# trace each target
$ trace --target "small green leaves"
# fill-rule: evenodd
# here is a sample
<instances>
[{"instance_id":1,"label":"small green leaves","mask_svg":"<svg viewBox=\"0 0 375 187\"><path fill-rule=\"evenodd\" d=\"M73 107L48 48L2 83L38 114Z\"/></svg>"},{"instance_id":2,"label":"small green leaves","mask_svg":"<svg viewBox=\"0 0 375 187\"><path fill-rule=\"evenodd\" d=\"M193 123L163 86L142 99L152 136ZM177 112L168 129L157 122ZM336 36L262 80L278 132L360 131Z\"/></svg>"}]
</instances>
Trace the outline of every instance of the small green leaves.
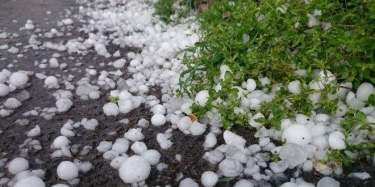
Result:
<instances>
[{"instance_id":1,"label":"small green leaves","mask_svg":"<svg viewBox=\"0 0 375 187\"><path fill-rule=\"evenodd\" d=\"M355 162L356 161L352 158L347 156L344 152L345 151L339 150L333 150L329 152L328 151L327 158L328 156L328 160L332 161L337 164L342 164L346 166Z\"/></svg>"},{"instance_id":2,"label":"small green leaves","mask_svg":"<svg viewBox=\"0 0 375 187\"><path fill-rule=\"evenodd\" d=\"M315 29L308 29L304 31L304 33L309 34L316 34L319 32Z\"/></svg>"},{"instance_id":3,"label":"small green leaves","mask_svg":"<svg viewBox=\"0 0 375 187\"><path fill-rule=\"evenodd\" d=\"M270 121L273 126L274 126L276 130L281 130L281 120L285 118L287 113L286 112L285 110L284 110L279 106L274 105L271 110L272 112L273 117Z\"/></svg>"},{"instance_id":4,"label":"small green leaves","mask_svg":"<svg viewBox=\"0 0 375 187\"><path fill-rule=\"evenodd\" d=\"M177 21L182 17L186 17L190 11L194 8L194 5L193 0L184 0L186 1L180 0L160 0L154 4L155 10L154 16L155 15L159 16L159 19L164 22L168 24L172 23L173 21ZM173 16L176 15L178 20L174 20L170 18ZM184 8L176 8L179 6L174 6L174 4L177 4L182 6Z\"/></svg>"},{"instance_id":5,"label":"small green leaves","mask_svg":"<svg viewBox=\"0 0 375 187\"><path fill-rule=\"evenodd\" d=\"M254 120L257 122L260 123L266 123L269 121L265 118L258 118Z\"/></svg>"},{"instance_id":6,"label":"small green leaves","mask_svg":"<svg viewBox=\"0 0 375 187\"><path fill-rule=\"evenodd\" d=\"M234 178L227 178L226 177L218 179L218 182L216 183L223 183L228 182L234 180Z\"/></svg>"},{"instance_id":7,"label":"small green leaves","mask_svg":"<svg viewBox=\"0 0 375 187\"><path fill-rule=\"evenodd\" d=\"M119 99L118 97L109 97L110 102L115 103L117 104Z\"/></svg>"},{"instance_id":8,"label":"small green leaves","mask_svg":"<svg viewBox=\"0 0 375 187\"><path fill-rule=\"evenodd\" d=\"M193 104L191 108L196 115L200 118L213 110L220 114L222 125L229 130L234 125L249 126L250 117L260 112L264 117L258 118L254 121L266 127L281 130L281 121L288 118L294 120L296 114L304 114L310 116L314 113L323 113L329 115L336 115L340 106L345 108L340 124L346 137L354 131L372 129L366 113L351 109L342 93L338 93L339 87L342 83L348 82L354 86L349 88L353 93L364 82L370 82L375 83L375 62L374 58L375 50L375 28L374 21L375 1L351 1L344 4L340 1L315 0L306 5L303 1L287 1L288 8L281 11L276 8L285 6L285 1L275 0L250 1L246 0L238 0L231 6L229 0L213 1L211 10L200 15L198 20L202 36L201 40L192 47L185 50L184 62L187 68L181 75L179 94L193 96L201 90L209 90L210 97L205 107ZM259 99L261 107L249 108L248 97L254 90L248 91L245 84L248 79L253 79L257 81L256 89L272 96L272 101ZM329 154L329 158L338 163L349 164L354 160L342 151L333 150ZM347 143L348 150L359 152L372 146L366 143L356 147ZM294 81L300 81L299 92L291 92L287 85ZM375 106L375 95L371 94L366 102L366 106ZM267 85L262 85L261 78L267 78L271 82ZM226 66L231 69L221 73L221 66ZM324 80L317 78L318 71L323 71L322 76ZM314 19L316 23L308 23ZM314 79L315 87L311 85Z\"/></svg>"},{"instance_id":9,"label":"small green leaves","mask_svg":"<svg viewBox=\"0 0 375 187\"><path fill-rule=\"evenodd\" d=\"M367 103L373 106L375 106L375 94L371 94L368 99Z\"/></svg>"},{"instance_id":10,"label":"small green leaves","mask_svg":"<svg viewBox=\"0 0 375 187\"><path fill-rule=\"evenodd\" d=\"M366 123L367 121L366 115L361 111L356 111L355 116L355 117L359 122Z\"/></svg>"}]
</instances>

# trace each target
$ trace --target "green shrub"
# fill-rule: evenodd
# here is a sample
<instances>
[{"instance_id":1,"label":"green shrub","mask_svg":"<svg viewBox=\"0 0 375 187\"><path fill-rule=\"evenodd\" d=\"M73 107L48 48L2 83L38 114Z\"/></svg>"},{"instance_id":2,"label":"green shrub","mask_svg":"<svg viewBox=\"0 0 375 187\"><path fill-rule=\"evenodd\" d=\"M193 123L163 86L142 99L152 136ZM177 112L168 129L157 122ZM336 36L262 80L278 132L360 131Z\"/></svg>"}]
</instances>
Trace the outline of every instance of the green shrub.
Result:
<instances>
[{"instance_id":1,"label":"green shrub","mask_svg":"<svg viewBox=\"0 0 375 187\"><path fill-rule=\"evenodd\" d=\"M191 96L202 90L209 90L210 98L204 107L193 104L192 108L195 114L202 117L213 108L217 108L222 117L222 123L226 128L230 128L234 125L248 125L249 118L247 114L233 112L234 108L239 106L240 102L237 97L239 86L249 78L256 79L267 77L270 81L270 85L263 85L262 89L267 92L271 92L271 89L278 90L274 99L269 103L263 102L260 109L249 113L262 112L266 118L277 116L273 121L260 119L269 126L274 126L279 129L280 120L287 117L293 117L296 113L300 113L309 115L313 109L320 109L328 113L336 112L338 99L330 99L330 95L335 93L341 87L340 83L349 82L354 84L354 91L364 81L375 83L375 63L374 59L375 51L375 2L370 0L355 0L342 2L329 0L296 1L273 0L251 1L247 0L229 1L224 1L213 3L210 11L203 13L199 19L203 37L201 41L187 51L194 55L187 54L185 60L188 69L182 73L179 93ZM309 83L316 78L317 70L330 71L336 78L332 83L325 85L322 90L316 90L309 88ZM301 94L291 94L286 86L295 79L301 82ZM232 73L226 73L224 80L218 80L221 65L228 65ZM318 102L313 102L307 97L313 93L320 93L322 99ZM306 76L296 75L296 70L305 70ZM222 87L220 91L213 89L219 82ZM212 103L219 98L224 101L217 105ZM273 112L285 110L288 112L273 114ZM314 26L312 22L315 18L319 24ZM291 106L285 107L286 99ZM258 90L261 84L258 79Z\"/></svg>"},{"instance_id":2,"label":"green shrub","mask_svg":"<svg viewBox=\"0 0 375 187\"><path fill-rule=\"evenodd\" d=\"M159 16L159 19L167 24L169 24L174 21L171 18L171 16L176 15L178 20L179 18L187 16L194 7L194 5L193 0L159 0L158 2L154 4L155 10L155 15Z\"/></svg>"},{"instance_id":3,"label":"green shrub","mask_svg":"<svg viewBox=\"0 0 375 187\"><path fill-rule=\"evenodd\" d=\"M200 118L207 119L215 112L219 114L220 123L228 129L235 125L250 127L251 117L260 113L265 116L254 120L268 128L272 127L277 130L281 130L281 120L288 118L293 119L298 114L304 114L310 116L314 111L319 113L334 114L340 110L339 103L346 105L345 100L334 95L340 90L355 92L359 85L364 82L375 83L375 2L371 0L336 1L330 0L264 0L260 1L242 0L233 1L223 0L213 4L210 11L205 12L199 17L202 39L192 47L186 50L184 62L188 68L181 74L179 94L192 97L202 90L208 90L209 98L206 104L202 106L195 103L191 106L192 112ZM367 122L365 113L349 108L341 123L347 146L345 150L330 150L327 155L327 159L337 164L348 164L354 162L354 157L350 156L350 152L358 155L363 152L374 154L375 140L375 130L371 127L375 124ZM263 101L258 109L254 110L247 109L241 110L240 90L244 88L243 84L249 79L256 80L257 88L273 96L272 101ZM367 136L362 142L352 143L348 140L349 135L358 131L368 132ZM287 85L293 81L299 81L301 92L297 94L290 93ZM375 106L375 95L371 95L365 106ZM323 76L326 83L320 84L321 80L318 76L318 72L324 72L319 76ZM229 66L229 71L223 74L221 67ZM319 95L319 101L311 98L315 95ZM222 89L217 89L219 84ZM316 89L318 83L320 88Z\"/></svg>"}]
</instances>

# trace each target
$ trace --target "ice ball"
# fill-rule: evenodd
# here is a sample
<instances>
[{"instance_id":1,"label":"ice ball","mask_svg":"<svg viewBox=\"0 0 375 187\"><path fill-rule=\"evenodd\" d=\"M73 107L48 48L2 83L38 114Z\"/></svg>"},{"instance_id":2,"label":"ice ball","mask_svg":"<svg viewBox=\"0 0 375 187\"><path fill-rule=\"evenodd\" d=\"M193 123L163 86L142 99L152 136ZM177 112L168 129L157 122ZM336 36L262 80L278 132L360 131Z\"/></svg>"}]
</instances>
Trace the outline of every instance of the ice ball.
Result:
<instances>
[{"instance_id":1,"label":"ice ball","mask_svg":"<svg viewBox=\"0 0 375 187\"><path fill-rule=\"evenodd\" d=\"M56 184L51 187L70 187L68 185L62 184Z\"/></svg>"},{"instance_id":2,"label":"ice ball","mask_svg":"<svg viewBox=\"0 0 375 187\"><path fill-rule=\"evenodd\" d=\"M348 111L348 107L346 105L342 104L338 106L336 112L335 110L334 115L337 117L341 117L345 115L346 115L347 111Z\"/></svg>"},{"instance_id":3,"label":"ice ball","mask_svg":"<svg viewBox=\"0 0 375 187\"><path fill-rule=\"evenodd\" d=\"M31 20L27 20L27 23L25 25L25 29L29 30L33 30L35 27L32 21Z\"/></svg>"},{"instance_id":4,"label":"ice ball","mask_svg":"<svg viewBox=\"0 0 375 187\"><path fill-rule=\"evenodd\" d=\"M18 100L15 98L9 98L4 102L4 106L8 108L13 109L17 108L23 104Z\"/></svg>"},{"instance_id":5,"label":"ice ball","mask_svg":"<svg viewBox=\"0 0 375 187\"><path fill-rule=\"evenodd\" d=\"M326 131L325 126L322 124L319 123L309 129L311 130L311 132L312 136L315 137L324 135Z\"/></svg>"},{"instance_id":6,"label":"ice ball","mask_svg":"<svg viewBox=\"0 0 375 187\"><path fill-rule=\"evenodd\" d=\"M287 182L283 183L280 187L298 187L299 185L295 183L291 182Z\"/></svg>"},{"instance_id":7,"label":"ice ball","mask_svg":"<svg viewBox=\"0 0 375 187\"><path fill-rule=\"evenodd\" d=\"M127 139L123 138L120 138L116 139L116 140L112 147L112 150L117 151L119 153L124 153L128 150L129 146L129 141Z\"/></svg>"},{"instance_id":8,"label":"ice ball","mask_svg":"<svg viewBox=\"0 0 375 187\"><path fill-rule=\"evenodd\" d=\"M23 87L27 82L28 80L29 82L29 77L27 77L27 75L25 73L21 72L15 72L14 74L13 72L9 79L9 83L12 84L18 88Z\"/></svg>"},{"instance_id":9,"label":"ice ball","mask_svg":"<svg viewBox=\"0 0 375 187\"><path fill-rule=\"evenodd\" d=\"M320 179L317 184L317 187L340 187L340 183L334 179L330 177L325 177L321 179Z\"/></svg>"},{"instance_id":10,"label":"ice ball","mask_svg":"<svg viewBox=\"0 0 375 187\"><path fill-rule=\"evenodd\" d=\"M53 147L57 149L61 149L62 146L66 146L70 144L70 142L67 137L63 136L60 136L56 138L53 143Z\"/></svg>"},{"instance_id":11,"label":"ice ball","mask_svg":"<svg viewBox=\"0 0 375 187\"><path fill-rule=\"evenodd\" d=\"M252 182L250 180L244 179L243 179L239 180L239 181L235 183L234 187L252 187L254 186Z\"/></svg>"},{"instance_id":12,"label":"ice ball","mask_svg":"<svg viewBox=\"0 0 375 187\"><path fill-rule=\"evenodd\" d=\"M123 68L126 62L126 60L124 59L119 59L113 62L113 66L118 69Z\"/></svg>"},{"instance_id":13,"label":"ice ball","mask_svg":"<svg viewBox=\"0 0 375 187\"><path fill-rule=\"evenodd\" d=\"M165 114L166 112L166 110L164 106L160 104L158 104L154 106L151 110L154 114L160 113L161 114Z\"/></svg>"},{"instance_id":14,"label":"ice ball","mask_svg":"<svg viewBox=\"0 0 375 187\"><path fill-rule=\"evenodd\" d=\"M312 146L313 145L317 146L317 148L322 150L326 148L327 144L328 144L326 136L316 136L318 137L314 137L312 142Z\"/></svg>"},{"instance_id":15,"label":"ice ball","mask_svg":"<svg viewBox=\"0 0 375 187\"><path fill-rule=\"evenodd\" d=\"M356 93L356 97L361 100L363 101L367 101L369 96L372 94L375 94L375 90L374 86L370 83L364 82L366 83L362 83L358 88Z\"/></svg>"},{"instance_id":16,"label":"ice ball","mask_svg":"<svg viewBox=\"0 0 375 187\"><path fill-rule=\"evenodd\" d=\"M293 124L285 129L282 134L282 140L286 140L286 143L295 143L295 144L303 146L309 144L312 140L312 135L310 129L304 125L298 124Z\"/></svg>"},{"instance_id":17,"label":"ice ball","mask_svg":"<svg viewBox=\"0 0 375 187\"><path fill-rule=\"evenodd\" d=\"M0 83L0 97L2 97L6 96L9 92L9 87L7 85Z\"/></svg>"},{"instance_id":18,"label":"ice ball","mask_svg":"<svg viewBox=\"0 0 375 187\"><path fill-rule=\"evenodd\" d=\"M180 182L179 187L199 187L199 185L194 181L190 178L186 178Z\"/></svg>"},{"instance_id":19,"label":"ice ball","mask_svg":"<svg viewBox=\"0 0 375 187\"><path fill-rule=\"evenodd\" d=\"M220 79L224 80L226 72L232 72L230 69L228 65L222 65L220 68L220 73L221 71L220 75Z\"/></svg>"},{"instance_id":20,"label":"ice ball","mask_svg":"<svg viewBox=\"0 0 375 187\"><path fill-rule=\"evenodd\" d=\"M14 158L9 164L8 167L8 171L13 174L16 174L22 171L24 171L28 169L29 168L29 164L27 160L26 159L21 157L16 157L18 158Z\"/></svg>"},{"instance_id":21,"label":"ice ball","mask_svg":"<svg viewBox=\"0 0 375 187\"><path fill-rule=\"evenodd\" d=\"M191 126L192 122L190 117L186 116L184 117L183 117L178 121L177 126L181 131L185 131L186 130Z\"/></svg>"},{"instance_id":22,"label":"ice ball","mask_svg":"<svg viewBox=\"0 0 375 187\"><path fill-rule=\"evenodd\" d=\"M151 169L150 163L145 159L140 156L134 155L125 160L121 165L119 171L120 178L126 183L141 182L147 179L150 173Z\"/></svg>"},{"instance_id":23,"label":"ice ball","mask_svg":"<svg viewBox=\"0 0 375 187\"><path fill-rule=\"evenodd\" d=\"M53 68L57 68L59 65L59 63L57 59L55 58L51 58L49 61L50 67Z\"/></svg>"},{"instance_id":24,"label":"ice ball","mask_svg":"<svg viewBox=\"0 0 375 187\"><path fill-rule=\"evenodd\" d=\"M65 19L62 20L62 21L64 25L69 25L73 24L73 20L69 18Z\"/></svg>"},{"instance_id":25,"label":"ice ball","mask_svg":"<svg viewBox=\"0 0 375 187\"><path fill-rule=\"evenodd\" d=\"M39 136L41 132L41 130L38 124L37 126L36 124L35 128L31 129L27 134L28 137L32 137Z\"/></svg>"},{"instance_id":26,"label":"ice ball","mask_svg":"<svg viewBox=\"0 0 375 187\"><path fill-rule=\"evenodd\" d=\"M4 83L7 79L8 77L5 73L1 72L0 73L0 83Z\"/></svg>"},{"instance_id":27,"label":"ice ball","mask_svg":"<svg viewBox=\"0 0 375 187\"><path fill-rule=\"evenodd\" d=\"M211 132L207 134L205 138L205 140L203 144L203 147L206 149L214 147L217 143L217 139L215 135Z\"/></svg>"},{"instance_id":28,"label":"ice ball","mask_svg":"<svg viewBox=\"0 0 375 187\"><path fill-rule=\"evenodd\" d=\"M243 137L236 134L230 131L226 130L225 132L224 130L223 136L226 144L228 145L232 145L242 147L244 147L246 143L246 141Z\"/></svg>"},{"instance_id":29,"label":"ice ball","mask_svg":"<svg viewBox=\"0 0 375 187\"><path fill-rule=\"evenodd\" d=\"M103 106L103 110L107 117L108 116L117 116L119 113L120 112L119 109L118 105L114 103L110 102L111 103L107 103Z\"/></svg>"},{"instance_id":30,"label":"ice ball","mask_svg":"<svg viewBox=\"0 0 375 187\"><path fill-rule=\"evenodd\" d=\"M50 88L58 86L58 79L54 76L48 76L45 80L44 82L46 86Z\"/></svg>"},{"instance_id":31,"label":"ice ball","mask_svg":"<svg viewBox=\"0 0 375 187\"><path fill-rule=\"evenodd\" d=\"M207 101L208 101L209 95L209 94L208 90L203 90L201 91L197 94L195 98L195 102L200 106L205 106Z\"/></svg>"},{"instance_id":32,"label":"ice ball","mask_svg":"<svg viewBox=\"0 0 375 187\"><path fill-rule=\"evenodd\" d=\"M158 164L160 160L161 156L161 155L158 151L154 150L147 150L141 154L142 157L147 160L150 164L150 165L154 165L153 166Z\"/></svg>"},{"instance_id":33,"label":"ice ball","mask_svg":"<svg viewBox=\"0 0 375 187\"><path fill-rule=\"evenodd\" d=\"M287 160L281 160L277 162L271 162L269 165L269 166L274 173L278 173L283 172L287 169L289 165L289 161Z\"/></svg>"},{"instance_id":34,"label":"ice ball","mask_svg":"<svg viewBox=\"0 0 375 187\"><path fill-rule=\"evenodd\" d=\"M129 129L124 135L125 138L131 141L139 141L145 138L145 136L143 135L141 131L143 130L140 128L132 128L134 129Z\"/></svg>"},{"instance_id":35,"label":"ice ball","mask_svg":"<svg viewBox=\"0 0 375 187\"><path fill-rule=\"evenodd\" d=\"M238 160L230 159L225 159L218 165L219 169L223 174L226 177L236 177L241 174L243 170L243 166Z\"/></svg>"},{"instance_id":36,"label":"ice ball","mask_svg":"<svg viewBox=\"0 0 375 187\"><path fill-rule=\"evenodd\" d=\"M112 147L112 142L110 141L101 141L97 147L95 148L100 152L105 152L109 151Z\"/></svg>"},{"instance_id":37,"label":"ice ball","mask_svg":"<svg viewBox=\"0 0 375 187\"><path fill-rule=\"evenodd\" d=\"M205 171L201 176L201 180L202 184L206 187L213 187L218 181L218 175L215 173L211 171Z\"/></svg>"},{"instance_id":38,"label":"ice ball","mask_svg":"<svg viewBox=\"0 0 375 187\"><path fill-rule=\"evenodd\" d=\"M204 124L202 124L198 122L194 122L189 126L188 130L191 134L195 136L200 135L202 135L206 130L206 125Z\"/></svg>"},{"instance_id":39,"label":"ice ball","mask_svg":"<svg viewBox=\"0 0 375 187\"><path fill-rule=\"evenodd\" d=\"M122 113L126 114L130 112L133 108L133 104L131 100L126 100L120 99L118 102L119 107L119 111Z\"/></svg>"},{"instance_id":40,"label":"ice ball","mask_svg":"<svg viewBox=\"0 0 375 187\"><path fill-rule=\"evenodd\" d=\"M143 94L146 93L150 92L149 91L149 90L148 86L144 85L140 85L138 88L139 92Z\"/></svg>"},{"instance_id":41,"label":"ice ball","mask_svg":"<svg viewBox=\"0 0 375 187\"><path fill-rule=\"evenodd\" d=\"M288 89L291 93L296 94L297 94L301 93L300 82L299 80L295 80L297 81L293 81L288 84Z\"/></svg>"},{"instance_id":42,"label":"ice ball","mask_svg":"<svg viewBox=\"0 0 375 187\"><path fill-rule=\"evenodd\" d=\"M163 114L157 113L158 114L154 114L151 119L151 123L155 126L160 126L165 124L166 122L166 118Z\"/></svg>"},{"instance_id":43,"label":"ice ball","mask_svg":"<svg viewBox=\"0 0 375 187\"><path fill-rule=\"evenodd\" d=\"M336 80L336 77L332 74L333 73L327 70L322 70L324 71L320 71L319 74L319 81L323 84L328 84Z\"/></svg>"},{"instance_id":44,"label":"ice ball","mask_svg":"<svg viewBox=\"0 0 375 187\"><path fill-rule=\"evenodd\" d=\"M110 166L116 169L119 169L121 165L128 157L127 155L123 155L125 156L120 156L115 158L110 162Z\"/></svg>"},{"instance_id":45,"label":"ice ball","mask_svg":"<svg viewBox=\"0 0 375 187\"><path fill-rule=\"evenodd\" d=\"M135 153L139 155L140 155L147 150L147 147L145 143L143 142L136 141L136 143L135 141L131 147L131 150Z\"/></svg>"},{"instance_id":46,"label":"ice ball","mask_svg":"<svg viewBox=\"0 0 375 187\"><path fill-rule=\"evenodd\" d=\"M303 146L292 143L288 143L284 145L280 151L279 156L283 161L289 161L289 167L294 167L305 162L307 160L308 154L307 150L303 147Z\"/></svg>"},{"instance_id":47,"label":"ice ball","mask_svg":"<svg viewBox=\"0 0 375 187\"><path fill-rule=\"evenodd\" d=\"M328 140L329 146L333 149L341 150L346 148L345 139L345 138L342 132L338 131L336 131L329 134Z\"/></svg>"},{"instance_id":48,"label":"ice ball","mask_svg":"<svg viewBox=\"0 0 375 187\"><path fill-rule=\"evenodd\" d=\"M14 186L15 187L45 187L45 184L42 179L39 178L34 176L31 176L24 178L17 182Z\"/></svg>"},{"instance_id":49,"label":"ice ball","mask_svg":"<svg viewBox=\"0 0 375 187\"><path fill-rule=\"evenodd\" d=\"M246 83L246 89L250 92L254 91L256 87L256 83L254 79L248 79Z\"/></svg>"},{"instance_id":50,"label":"ice ball","mask_svg":"<svg viewBox=\"0 0 375 187\"><path fill-rule=\"evenodd\" d=\"M56 106L58 110L58 112L62 112L60 113L66 112L72 107L73 103L69 98L59 98L58 100L57 98L56 105Z\"/></svg>"},{"instance_id":51,"label":"ice ball","mask_svg":"<svg viewBox=\"0 0 375 187\"><path fill-rule=\"evenodd\" d=\"M59 178L65 180L71 180L78 177L78 169L74 163L69 161L64 161L60 163L57 168L57 173Z\"/></svg>"}]
</instances>

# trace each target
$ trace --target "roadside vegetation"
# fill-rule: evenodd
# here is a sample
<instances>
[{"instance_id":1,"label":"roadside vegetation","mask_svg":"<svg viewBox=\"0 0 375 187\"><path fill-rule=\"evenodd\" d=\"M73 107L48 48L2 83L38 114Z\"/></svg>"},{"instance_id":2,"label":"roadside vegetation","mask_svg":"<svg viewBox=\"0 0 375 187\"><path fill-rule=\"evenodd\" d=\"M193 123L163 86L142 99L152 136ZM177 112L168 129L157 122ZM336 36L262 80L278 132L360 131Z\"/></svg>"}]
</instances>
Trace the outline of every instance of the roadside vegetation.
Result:
<instances>
[{"instance_id":1,"label":"roadside vegetation","mask_svg":"<svg viewBox=\"0 0 375 187\"><path fill-rule=\"evenodd\" d=\"M214 113L219 115L224 128L229 129L236 125L257 129L264 127L282 131L282 121L286 119L295 120L298 113L308 116L322 113L334 117L340 126L338 128L345 137L346 149L329 151L328 158L336 163L351 164L360 154L374 155L375 145L375 120L373 113L375 102L374 88L375 78L375 1L369 0L336 1L322 0L287 1L273 0L255 1L241 0L235 1L222 0L213 2L210 9L198 15L200 27L201 41L186 50L184 62L188 68L181 74L179 94L193 98L204 89L208 94L208 99L204 104L194 103L191 107L193 112L201 120ZM170 13L159 8L166 2L171 4L172 0L160 0L156 5L156 14ZM164 15L166 23L170 20L171 15ZM254 90L259 93L251 95L256 99L248 98ZM360 136L364 138L352 138Z\"/></svg>"},{"instance_id":2,"label":"roadside vegetation","mask_svg":"<svg viewBox=\"0 0 375 187\"><path fill-rule=\"evenodd\" d=\"M159 16L159 19L166 23L167 24L178 21L181 17L185 17L189 15L195 8L194 1L192 0L160 0L154 4L155 10L155 15Z\"/></svg>"}]
</instances>

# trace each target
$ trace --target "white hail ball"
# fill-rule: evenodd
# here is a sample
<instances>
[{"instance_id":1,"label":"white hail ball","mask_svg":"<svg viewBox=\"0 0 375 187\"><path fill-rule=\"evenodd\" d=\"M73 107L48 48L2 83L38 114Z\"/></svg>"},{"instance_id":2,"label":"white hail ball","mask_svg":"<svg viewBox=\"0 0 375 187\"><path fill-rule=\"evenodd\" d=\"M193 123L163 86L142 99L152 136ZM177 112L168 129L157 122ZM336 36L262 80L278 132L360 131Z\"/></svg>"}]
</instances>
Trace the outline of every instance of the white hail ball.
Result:
<instances>
[{"instance_id":1,"label":"white hail ball","mask_svg":"<svg viewBox=\"0 0 375 187\"><path fill-rule=\"evenodd\" d=\"M165 124L166 122L166 118L163 114L157 113L158 114L154 114L151 119L151 123L155 126L160 126Z\"/></svg>"},{"instance_id":2,"label":"white hail ball","mask_svg":"<svg viewBox=\"0 0 375 187\"><path fill-rule=\"evenodd\" d=\"M201 91L196 95L195 100L196 103L201 106L205 106L207 101L208 101L209 97L209 93L208 90L203 90Z\"/></svg>"},{"instance_id":3,"label":"white hail ball","mask_svg":"<svg viewBox=\"0 0 375 187\"><path fill-rule=\"evenodd\" d=\"M69 161L64 161L60 163L57 168L57 173L59 178L65 180L71 180L78 177L78 169L74 163Z\"/></svg>"},{"instance_id":4,"label":"white hail ball","mask_svg":"<svg viewBox=\"0 0 375 187\"><path fill-rule=\"evenodd\" d=\"M284 130L282 134L282 140L286 140L286 143L294 143L298 145L304 146L308 144L312 141L312 134L310 130L307 126L299 124L295 124L291 125Z\"/></svg>"},{"instance_id":5,"label":"white hail ball","mask_svg":"<svg viewBox=\"0 0 375 187\"><path fill-rule=\"evenodd\" d=\"M14 187L45 187L45 184L42 179L39 178L35 176L28 176L30 177L23 178L14 185Z\"/></svg>"},{"instance_id":6,"label":"white hail ball","mask_svg":"<svg viewBox=\"0 0 375 187\"><path fill-rule=\"evenodd\" d=\"M375 94L375 89L373 85L369 83L365 83L367 82L363 83L358 87L356 94L356 97L361 100L363 101L367 101L369 96L372 94Z\"/></svg>"},{"instance_id":7,"label":"white hail ball","mask_svg":"<svg viewBox=\"0 0 375 187\"><path fill-rule=\"evenodd\" d=\"M28 169L29 168L29 164L27 160L26 159L21 157L16 157L18 158L14 158L9 164L8 167L8 171L13 174L16 174L22 171L24 171Z\"/></svg>"},{"instance_id":8,"label":"white hail ball","mask_svg":"<svg viewBox=\"0 0 375 187\"><path fill-rule=\"evenodd\" d=\"M17 87L21 87L25 85L28 81L29 79L27 75L25 73L21 72L15 72L14 74L13 72L9 79L10 84L11 84Z\"/></svg>"},{"instance_id":9,"label":"white hail ball","mask_svg":"<svg viewBox=\"0 0 375 187\"><path fill-rule=\"evenodd\" d=\"M142 182L143 181L147 179L150 173L151 169L150 163L145 159L137 155L134 155L125 160L121 165L119 172L120 178L126 183Z\"/></svg>"}]
</instances>

